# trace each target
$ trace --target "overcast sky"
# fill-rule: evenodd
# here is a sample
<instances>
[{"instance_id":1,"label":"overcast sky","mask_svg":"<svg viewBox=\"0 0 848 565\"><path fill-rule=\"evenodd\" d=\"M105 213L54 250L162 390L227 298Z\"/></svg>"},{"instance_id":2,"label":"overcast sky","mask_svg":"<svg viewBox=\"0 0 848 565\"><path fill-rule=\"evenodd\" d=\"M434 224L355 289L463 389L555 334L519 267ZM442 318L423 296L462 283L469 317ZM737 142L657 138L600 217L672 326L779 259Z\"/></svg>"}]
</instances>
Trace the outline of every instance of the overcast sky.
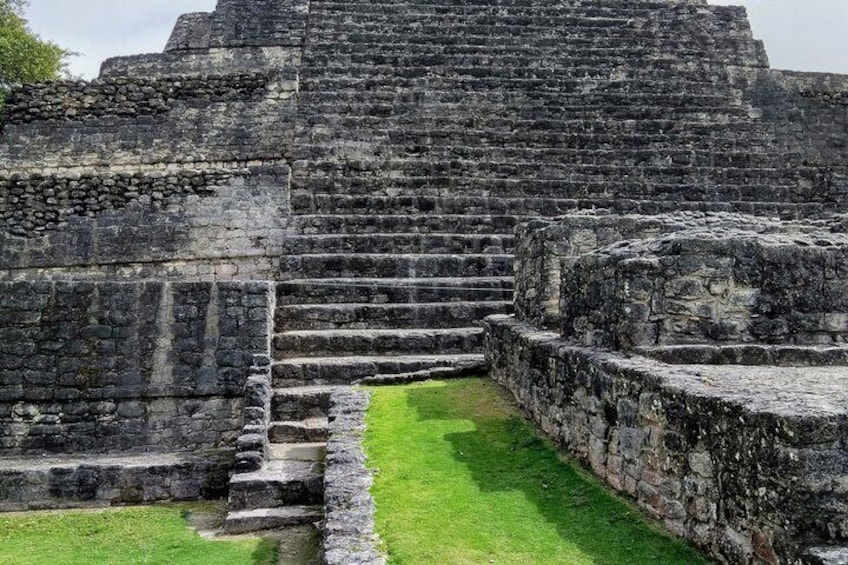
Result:
<instances>
[{"instance_id":1,"label":"overcast sky","mask_svg":"<svg viewBox=\"0 0 848 565\"><path fill-rule=\"evenodd\" d=\"M43 37L82 54L71 62L71 71L87 79L96 76L101 61L111 55L161 52L178 14L194 11L212 11L216 0L31 0L28 15L32 29ZM848 73L848 0L713 0L714 4L742 4L747 6L756 37L764 40L773 68L783 68Z\"/></svg>"}]
</instances>

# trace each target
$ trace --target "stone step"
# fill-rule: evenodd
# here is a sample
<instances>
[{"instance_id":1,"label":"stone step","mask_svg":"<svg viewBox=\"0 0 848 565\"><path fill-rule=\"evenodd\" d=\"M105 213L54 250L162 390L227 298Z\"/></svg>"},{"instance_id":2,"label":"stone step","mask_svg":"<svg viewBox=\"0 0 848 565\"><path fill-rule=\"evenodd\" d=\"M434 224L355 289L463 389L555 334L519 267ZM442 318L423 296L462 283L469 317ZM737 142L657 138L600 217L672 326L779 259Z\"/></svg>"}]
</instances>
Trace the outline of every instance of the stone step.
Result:
<instances>
[{"instance_id":1,"label":"stone step","mask_svg":"<svg viewBox=\"0 0 848 565\"><path fill-rule=\"evenodd\" d=\"M405 304L380 304L358 303L293 305L277 307L275 315L275 326L278 333L289 331L342 329L411 329L434 328L459 328L466 327L490 315L510 312L513 306L511 301L504 301L417 303Z\"/></svg>"},{"instance_id":2,"label":"stone step","mask_svg":"<svg viewBox=\"0 0 848 565\"><path fill-rule=\"evenodd\" d=\"M483 345L483 330L478 327L439 329L339 330L295 331L276 334L274 338L275 359L317 357L367 355L398 355L428 353L467 353L481 350Z\"/></svg>"},{"instance_id":3,"label":"stone step","mask_svg":"<svg viewBox=\"0 0 848 565\"><path fill-rule=\"evenodd\" d=\"M631 188L642 184L650 188L659 185L690 185L701 188L725 185L758 186L767 188L790 187L804 181L811 183L824 181L827 175L820 169L802 168L736 167L716 167L650 163L640 165L588 164L544 162L515 164L460 161L424 164L426 160L410 159L386 163L350 162L346 163L324 162L299 169L293 183L299 188L301 179L325 177L332 181L321 186L342 186L353 183L353 178L374 180L383 183L374 187L401 187L410 182L422 186L442 186L461 187L461 181L478 189L493 189L523 185L523 180L558 181L564 186L571 185L573 192L556 194L561 198L586 196L599 192L597 188L579 190L579 183L602 183L600 194L613 195L612 190L602 188L609 180L634 181L625 183ZM554 196L549 193L541 192L536 196ZM433 179L429 184L420 179ZM512 196L502 193L491 196ZM649 194L659 192L653 189Z\"/></svg>"},{"instance_id":4,"label":"stone step","mask_svg":"<svg viewBox=\"0 0 848 565\"><path fill-rule=\"evenodd\" d=\"M683 46L703 49L705 39L718 51L743 51L754 48L755 42L749 35L721 34L709 29L697 30L692 23L681 18L670 18L661 22L628 18L622 14L613 18L582 18L578 16L545 16L529 22L527 17L494 16L465 17L455 14L436 15L414 14L400 16L369 14L357 18L350 13L326 14L319 25L310 28L310 46L313 50L325 42L344 37L355 43L440 43L487 44L535 46L551 45L555 39L565 48L574 40L589 39L599 43L609 39L629 39L636 47L644 41L653 42L666 39L672 49ZM379 30L385 30L385 34L380 38ZM701 19L702 24L709 19Z\"/></svg>"},{"instance_id":5,"label":"stone step","mask_svg":"<svg viewBox=\"0 0 848 565\"><path fill-rule=\"evenodd\" d=\"M324 519L324 507L319 505L311 506L305 506L299 505L276 508L263 508L229 512L223 526L224 532L229 535L236 535L265 530L273 530L293 526L317 523Z\"/></svg>"},{"instance_id":6,"label":"stone step","mask_svg":"<svg viewBox=\"0 0 848 565\"><path fill-rule=\"evenodd\" d=\"M766 153L776 162L775 144L772 138L761 124L737 124L732 128L725 125L683 124L678 127L650 121L632 123L633 129L625 128L622 123L598 124L597 131L585 130L585 122L574 121L570 132L544 131L534 126L509 132L483 128L421 130L417 129L391 130L370 133L359 129L345 130L332 139L319 138L320 128L304 127L298 131L299 145L295 152L296 159L339 158L359 160L370 156L376 159L401 156L432 155L439 159L487 157L501 155L512 160L535 160L572 155L576 152L611 152L636 153L638 147L661 152L682 152L681 147L708 154L739 153L747 144L751 153L759 157ZM787 161L798 160L803 154L793 151L786 151Z\"/></svg>"},{"instance_id":7,"label":"stone step","mask_svg":"<svg viewBox=\"0 0 848 565\"><path fill-rule=\"evenodd\" d=\"M5 455L0 458L0 512L18 512L79 507L108 507L112 505L129 505L154 504L164 500L181 501L219 498L225 495L228 476L233 467L233 450L225 449L205 449L203 453L163 452L136 454L59 454L42 453L16 456Z\"/></svg>"},{"instance_id":8,"label":"stone step","mask_svg":"<svg viewBox=\"0 0 848 565\"><path fill-rule=\"evenodd\" d=\"M417 68L432 67L432 71L449 74L458 70L468 71L475 66L494 66L478 71L479 76L502 77L554 76L552 71L559 70L563 79L598 79L603 82L628 78L687 80L702 83L708 78L720 79L715 88L726 88L745 75L730 73L725 62L716 56L716 52L698 43L685 46L667 41L636 45L629 38L582 41L578 40L555 49L551 45L527 44L483 45L479 44L459 45L441 42L403 41L396 37L392 43L391 35L374 36L379 43L361 42L346 46L340 42L327 41L320 50L310 53L304 62L302 79L310 81L321 76L320 66L328 66L328 77L390 75L395 71L403 75ZM592 69L588 75L580 75L580 69ZM527 75L531 71L537 71L540 75ZM347 74L343 67L350 64Z\"/></svg>"},{"instance_id":9,"label":"stone step","mask_svg":"<svg viewBox=\"0 0 848 565\"><path fill-rule=\"evenodd\" d=\"M704 108L697 110L676 111L672 109L651 107L631 108L600 107L575 107L571 114L546 115L523 118L497 114L448 115L444 113L415 114L387 123L384 117L378 116L323 114L309 112L304 107L297 131L298 138L318 127L331 127L334 131L334 137L324 139L330 142L337 137L341 139L359 139L366 134L368 139L383 139L395 131L420 131L430 129L434 131L461 133L464 129L481 130L490 134L521 132L538 135L542 139L551 132L580 132L586 128L567 129L576 124L596 120L599 130L627 133L633 133L661 127L676 119L681 125L673 130L680 130L683 125L690 127L695 123L705 130L720 130L731 124L739 122L750 123L747 110L738 109L731 112L726 108ZM362 83L362 88L369 88L368 84Z\"/></svg>"},{"instance_id":10,"label":"stone step","mask_svg":"<svg viewBox=\"0 0 848 565\"><path fill-rule=\"evenodd\" d=\"M324 462L326 458L327 443L323 441L321 442L273 443L269 445L270 460L274 461L294 461L320 463Z\"/></svg>"},{"instance_id":11,"label":"stone step","mask_svg":"<svg viewBox=\"0 0 848 565\"><path fill-rule=\"evenodd\" d=\"M663 188L653 193L640 193L634 186L629 197L604 193L600 182L597 187L599 193L581 198L485 198L478 196L451 198L401 198L374 196L361 196L315 195L312 199L300 193L293 195L292 204L296 213L361 213L371 209L376 213L420 213L453 214L465 209L476 214L500 214L513 213L538 217L553 217L585 209L614 210L623 213L655 213L682 210L706 210L711 211L755 209L755 204L763 204L763 210L793 209L805 202L813 207L813 194L804 189L794 190L791 199L784 193L761 193L757 199L757 188L762 191L762 187L694 187L689 184ZM375 271L361 272L346 270L342 275L334 268L328 276L407 276L431 271L414 270L392 275L387 270L377 275ZM472 271L460 273L456 270L438 269L434 276L472 276ZM503 268L489 269L479 275L505 276L511 271L505 262ZM297 268L298 262L288 262L284 278L305 274ZM322 274L320 268L310 269L308 276L316 278Z\"/></svg>"},{"instance_id":12,"label":"stone step","mask_svg":"<svg viewBox=\"0 0 848 565\"><path fill-rule=\"evenodd\" d=\"M514 215L475 215L470 213L449 215L431 214L365 214L297 214L289 218L287 232L292 235L329 234L404 233L431 233L449 231L453 233L503 235L511 235L517 225L534 217Z\"/></svg>"},{"instance_id":13,"label":"stone step","mask_svg":"<svg viewBox=\"0 0 848 565\"><path fill-rule=\"evenodd\" d=\"M383 91L390 88L397 88L402 92L421 88L425 83L430 85L428 91L430 96L455 97L462 93L489 92L503 96L505 100L520 100L525 93L529 102L542 93L546 93L552 98L567 92L591 92L594 88L603 93L606 87L639 85L643 83L665 83L665 91L672 92L674 87L685 88L689 83L705 89L712 83L714 94L738 94L740 88L747 86L744 82L737 83L723 76L720 69L691 70L687 67L676 67L656 60L651 67L637 68L608 68L608 60L605 64L594 64L556 68L557 74L546 70L532 75L526 70L523 75L510 76L505 70L499 74L464 67L448 68L411 68L382 66L372 72L343 73L340 64L335 73L317 73L310 75L307 69L301 77L301 93L344 92L366 87L370 90ZM306 97L307 104L313 104L313 99ZM635 92L646 91L631 88Z\"/></svg>"},{"instance_id":14,"label":"stone step","mask_svg":"<svg viewBox=\"0 0 848 565\"><path fill-rule=\"evenodd\" d=\"M559 105L535 106L528 104L499 105L488 112L468 113L475 105L458 103L408 104L314 104L300 108L303 125L331 124L354 128L369 128L376 119L382 121L382 128L376 130L400 128L407 125L462 128L466 123L473 127L494 127L509 120L513 125L540 124L543 119L557 123L580 119L613 120L646 120L676 118L688 121L699 120L704 123L722 124L735 120L750 120L750 110L731 95L723 95L701 100L694 96L676 96L664 95L652 100L635 96L629 103L617 103L613 94L608 96L592 95L574 95L568 99L564 94ZM395 83L403 83L402 79L393 76L384 83L374 80L364 80L349 87L370 89L377 84L384 88ZM558 82L545 79L532 79L533 84L526 87L559 88ZM487 81L474 77L469 77L456 83L474 83L477 88ZM318 84L321 89L339 89L340 84ZM495 84L492 88L521 85Z\"/></svg>"},{"instance_id":15,"label":"stone step","mask_svg":"<svg viewBox=\"0 0 848 565\"><path fill-rule=\"evenodd\" d=\"M789 187L805 181L811 186L833 176L840 171L807 166L791 167L720 167L652 164L630 165L600 164L596 165L566 164L559 166L541 162L533 164L511 165L494 165L475 169L475 162L445 164L444 168L416 168L413 158L392 167L364 170L355 164L345 171L329 170L334 164L327 164L327 171L314 170L310 173L302 169L298 170L294 180L296 187L305 177L318 184L322 192L331 193L333 188L346 194L350 193L339 188L358 185L366 179L374 181L373 189L363 193L374 194L382 188L418 187L449 188L455 191L465 187L496 191L492 196L509 196L518 187L532 185L532 189L524 189L520 194L566 198L572 195L589 195L597 189L579 191L579 183L601 182L605 184L617 181L620 186L633 187L642 184L652 186L664 184L671 186L688 183L714 186L729 185L773 187L777 185ZM555 194L547 193L546 189L556 189ZM612 190L606 189L602 193L613 194ZM402 194L399 190L385 194ZM524 174L516 179L515 174Z\"/></svg>"},{"instance_id":16,"label":"stone step","mask_svg":"<svg viewBox=\"0 0 848 565\"><path fill-rule=\"evenodd\" d=\"M328 254L319 254L284 256L281 260L281 280L297 278L338 278L361 277L400 278L416 278L423 275L428 277L505 276L511 275L513 270L513 258L511 254L465 254L461 255L413 254L396 255L384 254Z\"/></svg>"},{"instance_id":17,"label":"stone step","mask_svg":"<svg viewBox=\"0 0 848 565\"><path fill-rule=\"evenodd\" d=\"M749 152L736 147L725 149L711 146L708 137L684 149L661 147L634 148L625 146L601 149L581 148L561 148L554 150L544 150L540 145L524 149L492 149L489 153L483 148L472 150L461 147L448 148L430 148L376 145L370 149L375 155L371 158L367 157L368 148L332 144L302 147L296 151L300 175L340 175L350 171L356 174L362 174L372 171L399 171L406 176L430 171L434 175L460 175L464 173L497 174L508 168L523 174L535 167L541 169L540 176L579 167L625 166L633 168L638 175L646 168L667 166L677 172L683 167L715 170L738 168L746 168L754 171L767 170L782 162L799 162L805 157L799 152L789 152L779 161L773 148L766 145ZM384 155L391 150L391 157Z\"/></svg>"},{"instance_id":18,"label":"stone step","mask_svg":"<svg viewBox=\"0 0 848 565\"><path fill-rule=\"evenodd\" d=\"M482 0L405 0L394 2L384 0L362 0L354 4L329 0L315 0L314 9L369 12L376 11L413 9L418 10L455 10L460 9L464 11L485 10L494 10L497 14L502 10L548 9L553 10L600 10L616 12L624 11L628 13L632 11L664 11L671 12L682 7L688 7L689 3L681 5L670 3L666 0L629 0L625 2L621 0L595 0L590 4L554 4L540 0L501 0L496 4ZM703 5L699 2L699 8L716 13L741 13L732 7Z\"/></svg>"},{"instance_id":19,"label":"stone step","mask_svg":"<svg viewBox=\"0 0 848 565\"><path fill-rule=\"evenodd\" d=\"M231 476L228 506L231 511L235 511L303 505L320 505L323 501L323 463L314 461L280 460L271 460L266 462L259 471L248 473L238 473Z\"/></svg>"},{"instance_id":20,"label":"stone step","mask_svg":"<svg viewBox=\"0 0 848 565\"><path fill-rule=\"evenodd\" d=\"M268 435L270 443L307 443L326 442L328 439L328 422L326 417L314 417L310 418L295 420L277 421L271 421L268 431Z\"/></svg>"},{"instance_id":21,"label":"stone step","mask_svg":"<svg viewBox=\"0 0 848 565\"><path fill-rule=\"evenodd\" d=\"M304 387L278 388L274 390L271 403L271 416L274 421L284 421L303 420L315 418L326 418L329 410L330 397L333 391L333 387L315 386L307 386Z\"/></svg>"},{"instance_id":22,"label":"stone step","mask_svg":"<svg viewBox=\"0 0 848 565\"><path fill-rule=\"evenodd\" d=\"M478 195L442 198L436 197L397 197L374 195L361 195L343 196L335 194L322 194L299 189L291 194L292 209L295 213L350 214L362 214L370 211L376 214L460 214L464 209L474 214L514 214L528 216L554 216L568 213L581 207L581 203L576 199L556 198L495 198ZM495 273L479 273L483 275L493 275L497 276L507 274L508 270L500 270ZM295 264L287 269L288 273L299 274ZM455 271L444 271L445 275L460 275ZM387 273L381 273L376 276L389 277L394 276ZM408 276L410 272L400 272L398 276ZM349 277L361 274L351 270ZM596 205L603 206L605 202L597 201ZM360 273L364 276L371 276L370 273ZM332 276L347 276L335 274Z\"/></svg>"},{"instance_id":23,"label":"stone step","mask_svg":"<svg viewBox=\"0 0 848 565\"><path fill-rule=\"evenodd\" d=\"M311 5L311 13L325 15L342 12L348 16L378 14L382 16L394 14L406 14L416 18L432 14L445 14L470 17L477 15L503 16L508 15L518 16L527 15L550 16L569 14L585 17L615 17L665 19L692 14L686 11L690 3L677 4L658 0L651 1L637 0L626 2L619 0L597 0L587 4L569 3L519 2L515 0L501 1L495 4L469 1L455 2L440 0L429 0L425 2L369 0L355 4L336 2L316 2ZM750 34L750 25L736 6L714 6L699 4L699 18L709 21L720 18L721 27L728 33L741 33Z\"/></svg>"},{"instance_id":24,"label":"stone step","mask_svg":"<svg viewBox=\"0 0 848 565\"><path fill-rule=\"evenodd\" d=\"M362 378L379 374L409 373L435 367L457 367L480 364L484 362L483 354L471 354L439 355L383 356L367 356L288 359L274 363L273 370L274 386L285 386L307 384L328 384L339 385L350 384Z\"/></svg>"},{"instance_id":25,"label":"stone step","mask_svg":"<svg viewBox=\"0 0 848 565\"><path fill-rule=\"evenodd\" d=\"M621 61L636 67L641 61L627 57L626 46L664 41L665 45L657 45L658 51L661 46L666 54L680 53L690 60L701 62L722 62L728 65L743 66L766 66L762 47L759 43L746 39L724 38L692 38L688 40L659 34L656 30L637 31L626 29L609 29L594 35L586 35L585 31L566 40L554 30L547 34L542 27L527 31L507 26L450 26L446 29L416 29L414 24L391 26L381 34L380 26L371 27L353 23L336 25L331 28L314 28L310 36L311 44L305 58L306 65L310 65L310 53L315 52L331 52L340 42L348 42L365 50L379 51L384 44L407 45L467 45L493 47L505 46L539 50L542 54L558 48L560 52L575 44L590 42L601 47L619 47ZM645 67L654 63L650 60L641 60ZM713 50L702 49L708 40ZM601 65L610 65L608 61L601 61Z\"/></svg>"},{"instance_id":26,"label":"stone step","mask_svg":"<svg viewBox=\"0 0 848 565\"><path fill-rule=\"evenodd\" d=\"M425 234L395 233L372 233L370 234L343 234L295 235L289 236L284 240L282 253L287 254L345 253L450 254L502 254L511 253L514 247L514 236L510 235L429 233Z\"/></svg>"},{"instance_id":27,"label":"stone step","mask_svg":"<svg viewBox=\"0 0 848 565\"><path fill-rule=\"evenodd\" d=\"M336 115L333 119L347 128L330 138L324 137L313 140L304 139L329 116L318 116L314 121L312 115L303 115L303 124L297 127L298 138L310 145L325 144L352 145L378 141L382 143L419 145L479 147L483 144L498 147L511 148L539 147L545 149L556 147L602 147L612 144L616 146L628 143L686 143L690 141L702 141L706 137L718 144L731 141L742 143L763 138L759 143L768 143L768 132L764 124L747 120L716 123L707 123L702 120L687 120L671 121L664 117L634 121L599 120L579 117L566 121L539 119L527 120L493 119L491 127L463 120L462 127L453 122L446 122L428 129L427 124L411 124L404 128L369 130L356 127L363 117L343 118ZM471 97L484 96L486 94L474 92Z\"/></svg>"},{"instance_id":28,"label":"stone step","mask_svg":"<svg viewBox=\"0 0 848 565\"><path fill-rule=\"evenodd\" d=\"M388 304L429 303L461 301L465 302L488 301L509 301L512 297L514 279L510 276L498 277L416 278L355 278L333 279L298 279L277 283L277 305L355 303Z\"/></svg>"},{"instance_id":29,"label":"stone step","mask_svg":"<svg viewBox=\"0 0 848 565\"><path fill-rule=\"evenodd\" d=\"M680 211L723 212L735 212L759 215L775 215L796 217L800 214L819 214L833 208L832 197L820 187L812 189L799 186L792 189L793 201L769 200L762 187L721 187L723 194L711 187L702 199L680 200L684 195L688 198L693 189L689 186L659 187L658 194L666 196L639 195L629 198L615 198L599 194L590 198L566 199L519 198L515 199L483 199L476 197L445 200L422 199L408 203L403 209L396 207L396 202L387 202L389 210L384 213L406 212L410 214L443 213L457 212L464 206L478 214L496 214L516 213L532 218L547 218L584 211L644 214L656 214ZM295 213L335 212L345 214L346 202L337 202L332 210L318 210L313 202L298 201ZM379 214L380 201L376 200L374 211ZM324 199L319 197L319 201L323 207ZM760 198L756 198L757 191L761 191ZM743 201L742 192L747 196Z\"/></svg>"},{"instance_id":30,"label":"stone step","mask_svg":"<svg viewBox=\"0 0 848 565\"><path fill-rule=\"evenodd\" d=\"M311 54L303 71L307 81L321 76L320 65L331 65L334 70L344 64L357 68L366 66L408 68L427 66L440 67L439 71L476 66L499 66L489 71L487 76L500 76L503 71L508 76L513 69L572 69L578 66L596 66L596 70L618 63L633 65L632 74L646 78L660 72L659 77L689 81L694 85L705 87L710 83L708 79L723 79L720 83L712 83L714 89L728 88L731 84L726 67L719 65L714 52L704 48L685 48L666 42L649 45L634 45L628 52L623 41L621 46L598 46L594 43L569 43L559 51L547 50L541 54L539 49L481 49L477 46L458 47L454 45L447 49L436 49L434 45L422 44L408 45L386 44L380 48L356 49L340 46L331 53L324 52ZM620 82L619 74L598 78L603 82ZM646 65L637 68L633 63L637 60L647 61ZM669 88L673 85L655 81L660 88ZM666 77L660 71L674 71L673 75ZM573 78L587 80L574 73ZM540 54L543 55L544 64L540 63Z\"/></svg>"}]
</instances>

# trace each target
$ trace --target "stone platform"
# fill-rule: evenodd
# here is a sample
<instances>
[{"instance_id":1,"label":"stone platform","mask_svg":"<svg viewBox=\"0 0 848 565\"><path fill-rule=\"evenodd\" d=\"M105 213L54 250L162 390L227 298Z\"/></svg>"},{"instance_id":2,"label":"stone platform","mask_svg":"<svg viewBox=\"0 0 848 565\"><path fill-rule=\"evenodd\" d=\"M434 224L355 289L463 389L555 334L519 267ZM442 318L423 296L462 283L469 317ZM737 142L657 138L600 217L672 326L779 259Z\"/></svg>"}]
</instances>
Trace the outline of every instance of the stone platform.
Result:
<instances>
[{"instance_id":1,"label":"stone platform","mask_svg":"<svg viewBox=\"0 0 848 565\"><path fill-rule=\"evenodd\" d=\"M848 543L848 453L843 442L848 432L848 366L816 367L666 364L650 358L575 346L551 332L542 332L504 315L487 320L487 355L494 379L508 387L532 419L615 489L625 493L673 532L690 539L713 554L732 563L796 563L805 547Z\"/></svg>"},{"instance_id":2,"label":"stone platform","mask_svg":"<svg viewBox=\"0 0 848 565\"><path fill-rule=\"evenodd\" d=\"M0 512L140 504L220 498L226 494L228 475L232 465L232 452L223 451L200 455L169 453L130 455L22 457L0 457Z\"/></svg>"}]
</instances>

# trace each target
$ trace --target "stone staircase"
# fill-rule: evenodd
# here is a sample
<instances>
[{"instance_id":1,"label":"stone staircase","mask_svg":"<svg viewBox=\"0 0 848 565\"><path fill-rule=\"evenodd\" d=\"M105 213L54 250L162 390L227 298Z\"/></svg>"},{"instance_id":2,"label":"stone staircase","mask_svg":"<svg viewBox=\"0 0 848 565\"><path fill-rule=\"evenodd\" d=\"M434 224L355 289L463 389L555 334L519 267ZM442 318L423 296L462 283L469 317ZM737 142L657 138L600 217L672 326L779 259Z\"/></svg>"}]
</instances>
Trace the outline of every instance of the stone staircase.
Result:
<instances>
[{"instance_id":1,"label":"stone staircase","mask_svg":"<svg viewBox=\"0 0 848 565\"><path fill-rule=\"evenodd\" d=\"M294 149L290 220L278 287L274 376L276 386L346 384L374 375L480 363L481 319L490 314L507 313L511 308L513 229L520 221L594 207L636 212L713 208L793 214L822 181L821 172L784 153L778 162L766 127L744 99L734 72L767 66L763 50L736 9L689 3L607 0L556 5L539 1L427 0L423 2L357 2L311 1L302 61Z\"/></svg>"},{"instance_id":2,"label":"stone staircase","mask_svg":"<svg viewBox=\"0 0 848 565\"><path fill-rule=\"evenodd\" d=\"M267 457L261 469L253 472L237 473L231 476L228 505L229 512L224 527L227 533L234 534L321 522L323 518L324 485L323 476L324 461L328 430L327 416L331 389L324 387L295 387L274 391L271 404L271 421L267 432L270 443Z\"/></svg>"}]
</instances>

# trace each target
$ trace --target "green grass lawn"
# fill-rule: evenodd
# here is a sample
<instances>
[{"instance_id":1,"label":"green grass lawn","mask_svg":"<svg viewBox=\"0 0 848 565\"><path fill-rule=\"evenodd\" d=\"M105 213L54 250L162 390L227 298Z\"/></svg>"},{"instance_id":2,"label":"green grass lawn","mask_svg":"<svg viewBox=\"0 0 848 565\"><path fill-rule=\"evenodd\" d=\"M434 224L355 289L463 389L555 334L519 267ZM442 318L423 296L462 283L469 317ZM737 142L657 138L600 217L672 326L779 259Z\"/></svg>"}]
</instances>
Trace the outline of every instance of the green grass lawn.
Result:
<instances>
[{"instance_id":1,"label":"green grass lawn","mask_svg":"<svg viewBox=\"0 0 848 565\"><path fill-rule=\"evenodd\" d=\"M505 392L491 381L478 379L372 388L372 403L368 413L365 446L370 466L376 473L372 491L376 504L376 526L392 564L417 565L456 565L477 563L502 565L585 564L700 564L708 561L681 541L669 538L621 499L613 496L594 479L563 460L549 442L541 439L519 414Z\"/></svg>"},{"instance_id":2,"label":"green grass lawn","mask_svg":"<svg viewBox=\"0 0 848 565\"><path fill-rule=\"evenodd\" d=\"M222 540L206 540L187 527L186 516L193 506L165 506L70 512L45 512L0 516L0 565L269 565L274 562L276 551L275 542L258 539Z\"/></svg>"}]
</instances>

